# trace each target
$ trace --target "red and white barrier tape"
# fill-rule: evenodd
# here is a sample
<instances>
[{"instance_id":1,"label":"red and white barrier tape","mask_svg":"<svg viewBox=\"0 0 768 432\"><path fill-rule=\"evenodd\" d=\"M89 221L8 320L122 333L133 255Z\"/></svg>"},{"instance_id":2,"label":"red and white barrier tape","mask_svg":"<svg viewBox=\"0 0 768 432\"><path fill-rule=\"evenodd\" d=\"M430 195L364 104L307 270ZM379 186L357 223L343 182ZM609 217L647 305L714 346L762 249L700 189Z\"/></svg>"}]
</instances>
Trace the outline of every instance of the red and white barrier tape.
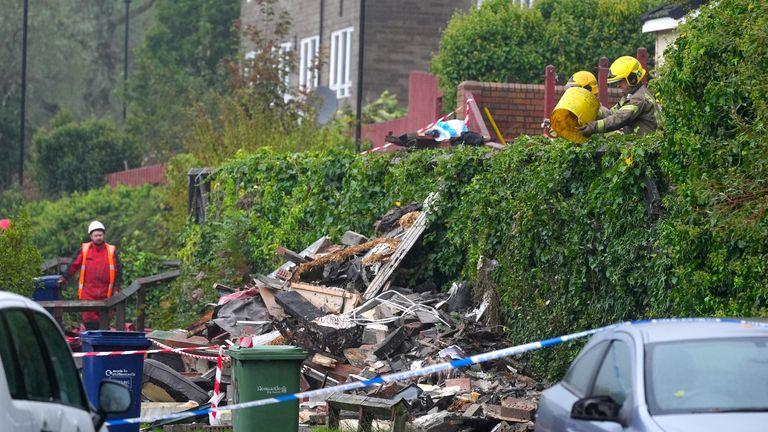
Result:
<instances>
[{"instance_id":1,"label":"red and white barrier tape","mask_svg":"<svg viewBox=\"0 0 768 432\"><path fill-rule=\"evenodd\" d=\"M222 398L220 391L220 386L223 364L223 347L219 347L219 351L217 359L217 363L214 386L213 395L210 401L213 411L209 413L209 425L217 425L220 423L217 417L217 412L215 411L218 405Z\"/></svg>"},{"instance_id":2,"label":"red and white barrier tape","mask_svg":"<svg viewBox=\"0 0 768 432\"><path fill-rule=\"evenodd\" d=\"M148 338L151 342L160 347L167 350L174 351L178 351L178 354L189 357L193 358L206 360L217 361L219 357L215 356L210 356L198 355L185 352L179 349L175 349L169 346L163 344L153 339ZM217 348L221 351L222 346L213 346L209 347L192 348L191 350L200 349L212 349ZM183 350L188 350L187 348Z\"/></svg>"},{"instance_id":3,"label":"red and white barrier tape","mask_svg":"<svg viewBox=\"0 0 768 432\"><path fill-rule=\"evenodd\" d=\"M214 349L219 348L219 345L203 347L177 348L173 348L161 345L155 341L151 341L163 347L163 349L147 350L108 351L86 352L81 352L73 353L73 357L77 358L84 357L112 356L125 355L139 355L155 353L170 352L175 352L180 354L197 358L202 358L208 360L216 360L217 357L213 356L200 356L183 352L186 351L208 349Z\"/></svg>"}]
</instances>

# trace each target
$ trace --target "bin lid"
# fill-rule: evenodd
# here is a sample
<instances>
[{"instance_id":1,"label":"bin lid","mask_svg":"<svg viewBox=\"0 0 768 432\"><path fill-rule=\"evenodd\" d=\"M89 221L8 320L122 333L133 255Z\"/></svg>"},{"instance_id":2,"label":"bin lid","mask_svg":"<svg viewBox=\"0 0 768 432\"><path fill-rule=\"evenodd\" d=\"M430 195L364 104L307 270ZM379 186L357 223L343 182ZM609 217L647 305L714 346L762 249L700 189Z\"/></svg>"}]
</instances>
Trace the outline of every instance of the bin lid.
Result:
<instances>
[{"instance_id":1,"label":"bin lid","mask_svg":"<svg viewBox=\"0 0 768 432\"><path fill-rule=\"evenodd\" d=\"M250 348L245 348L238 346L233 347L226 351L232 358L239 360L304 360L309 354L298 347L286 345L269 346L257 346Z\"/></svg>"},{"instance_id":2,"label":"bin lid","mask_svg":"<svg viewBox=\"0 0 768 432\"><path fill-rule=\"evenodd\" d=\"M33 282L36 287L54 288L58 288L58 283L59 275L49 275L47 276L33 277Z\"/></svg>"},{"instance_id":3,"label":"bin lid","mask_svg":"<svg viewBox=\"0 0 768 432\"><path fill-rule=\"evenodd\" d=\"M122 346L128 348L147 348L152 344L146 337L145 332L131 332L103 330L92 330L80 333L80 340L85 344L96 347L102 345L107 346Z\"/></svg>"}]
</instances>

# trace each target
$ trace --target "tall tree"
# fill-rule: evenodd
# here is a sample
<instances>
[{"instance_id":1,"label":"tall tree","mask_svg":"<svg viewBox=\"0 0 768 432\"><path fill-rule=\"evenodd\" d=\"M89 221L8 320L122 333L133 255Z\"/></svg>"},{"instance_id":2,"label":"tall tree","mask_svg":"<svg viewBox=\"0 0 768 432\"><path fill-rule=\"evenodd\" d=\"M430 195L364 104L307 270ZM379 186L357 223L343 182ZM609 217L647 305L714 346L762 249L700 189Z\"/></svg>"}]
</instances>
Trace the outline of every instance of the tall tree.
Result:
<instances>
[{"instance_id":1,"label":"tall tree","mask_svg":"<svg viewBox=\"0 0 768 432\"><path fill-rule=\"evenodd\" d=\"M31 137L36 129L46 125L62 108L72 113L77 121L93 116L117 118L121 115L124 43L125 3L121 0L80 0L76 2L63 2L55 0L37 0L29 3L28 57L27 66L27 137ZM19 87L21 80L22 2L15 0L0 0L0 101L0 154L4 155L0 165L0 188L8 184L13 177L17 167L19 116ZM129 48L138 46L153 17L153 7L156 0L132 0L129 39Z\"/></svg>"},{"instance_id":2,"label":"tall tree","mask_svg":"<svg viewBox=\"0 0 768 432\"><path fill-rule=\"evenodd\" d=\"M189 110L202 101L209 90L225 91L227 79L226 64L235 59L239 44L239 35L236 24L240 11L240 3L236 0L159 0L156 5L156 22L148 32L141 48L137 55L138 71L131 80L129 117L132 131L155 151L159 159L168 153L182 149L185 132L189 129Z\"/></svg>"}]
</instances>

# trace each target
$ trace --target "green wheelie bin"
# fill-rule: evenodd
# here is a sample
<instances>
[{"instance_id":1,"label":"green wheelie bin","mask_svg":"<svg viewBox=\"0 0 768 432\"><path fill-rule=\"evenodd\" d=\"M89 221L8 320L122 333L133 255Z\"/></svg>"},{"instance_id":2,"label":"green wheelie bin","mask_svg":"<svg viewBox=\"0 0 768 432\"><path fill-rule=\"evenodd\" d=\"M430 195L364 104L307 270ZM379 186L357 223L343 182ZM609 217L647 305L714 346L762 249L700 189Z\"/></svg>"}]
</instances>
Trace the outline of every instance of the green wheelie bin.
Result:
<instances>
[{"instance_id":1,"label":"green wheelie bin","mask_svg":"<svg viewBox=\"0 0 768 432\"><path fill-rule=\"evenodd\" d=\"M308 354L300 348L292 346L257 346L252 348L234 347L227 351L232 360L234 403L240 403L299 392L299 381L301 364ZM266 432L298 432L299 401L293 401L232 411L233 428L235 432L253 431Z\"/></svg>"}]
</instances>

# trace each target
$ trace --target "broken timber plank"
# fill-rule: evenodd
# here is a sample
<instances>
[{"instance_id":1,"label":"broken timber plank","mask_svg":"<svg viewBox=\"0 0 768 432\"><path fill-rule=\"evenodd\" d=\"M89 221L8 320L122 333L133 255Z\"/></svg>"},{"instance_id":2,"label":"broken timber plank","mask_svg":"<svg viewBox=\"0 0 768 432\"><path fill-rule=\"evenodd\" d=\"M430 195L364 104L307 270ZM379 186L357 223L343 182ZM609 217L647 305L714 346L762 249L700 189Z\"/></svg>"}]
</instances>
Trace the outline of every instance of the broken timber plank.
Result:
<instances>
[{"instance_id":1,"label":"broken timber plank","mask_svg":"<svg viewBox=\"0 0 768 432\"><path fill-rule=\"evenodd\" d=\"M353 246L365 243L370 240L367 237L353 231L346 231L343 235L341 239L342 244L349 246Z\"/></svg>"},{"instance_id":2,"label":"broken timber plank","mask_svg":"<svg viewBox=\"0 0 768 432\"><path fill-rule=\"evenodd\" d=\"M337 314L347 312L355 308L358 304L360 300L360 294L335 287L326 287L298 282L290 282L290 289L298 292L314 305L327 313L333 313Z\"/></svg>"},{"instance_id":3,"label":"broken timber plank","mask_svg":"<svg viewBox=\"0 0 768 432\"><path fill-rule=\"evenodd\" d=\"M269 287L260 287L259 290L261 297L264 302L268 312L271 316L279 320L283 319L285 315L283 308L277 304L275 297L276 293L274 289Z\"/></svg>"},{"instance_id":4,"label":"broken timber plank","mask_svg":"<svg viewBox=\"0 0 768 432\"><path fill-rule=\"evenodd\" d=\"M433 204L439 193L433 192L425 199L424 203L423 210L414 223L406 232L388 262L384 264L368 287L363 295L363 299L367 300L372 298L379 294L386 283L404 258L420 237L426 228L427 215L429 211L429 207Z\"/></svg>"},{"instance_id":5,"label":"broken timber plank","mask_svg":"<svg viewBox=\"0 0 768 432\"><path fill-rule=\"evenodd\" d=\"M321 310L316 307L296 291L289 291L285 292L282 292L275 296L275 299L278 304L283 307L284 311L302 323L308 325L315 319L325 315Z\"/></svg>"},{"instance_id":6,"label":"broken timber plank","mask_svg":"<svg viewBox=\"0 0 768 432\"><path fill-rule=\"evenodd\" d=\"M328 236L323 236L306 248L299 253L300 256L306 256L314 254L323 249L327 247L332 244ZM272 278L276 278L279 270L289 271L295 264L289 261L284 263L277 269L268 275L268 276Z\"/></svg>"},{"instance_id":7,"label":"broken timber plank","mask_svg":"<svg viewBox=\"0 0 768 432\"><path fill-rule=\"evenodd\" d=\"M275 253L285 259L296 264L300 264L308 261L306 258L295 252L282 246L278 246Z\"/></svg>"}]
</instances>

